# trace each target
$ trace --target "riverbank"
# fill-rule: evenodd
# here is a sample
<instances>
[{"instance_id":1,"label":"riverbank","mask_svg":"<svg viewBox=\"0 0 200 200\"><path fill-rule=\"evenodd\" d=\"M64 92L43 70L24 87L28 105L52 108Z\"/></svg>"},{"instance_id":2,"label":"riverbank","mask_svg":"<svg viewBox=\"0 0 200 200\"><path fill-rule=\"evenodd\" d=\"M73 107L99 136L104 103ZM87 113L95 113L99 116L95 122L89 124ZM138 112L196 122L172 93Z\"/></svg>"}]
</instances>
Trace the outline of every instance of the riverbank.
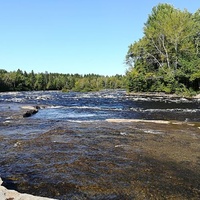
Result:
<instances>
[{"instance_id":1,"label":"riverbank","mask_svg":"<svg viewBox=\"0 0 200 200\"><path fill-rule=\"evenodd\" d=\"M197 100L199 99L200 101L200 94L199 94L192 96L188 96L173 94L169 94L162 92L129 92L131 93L127 93L127 96L145 97L163 98L172 99L178 99L185 98L189 100Z\"/></svg>"},{"instance_id":2,"label":"riverbank","mask_svg":"<svg viewBox=\"0 0 200 200\"><path fill-rule=\"evenodd\" d=\"M7 189L3 186L2 185L3 182L1 178L0 179L0 200L54 200L56 199L42 197L30 195L31 194L20 193L14 190L9 190Z\"/></svg>"}]
</instances>

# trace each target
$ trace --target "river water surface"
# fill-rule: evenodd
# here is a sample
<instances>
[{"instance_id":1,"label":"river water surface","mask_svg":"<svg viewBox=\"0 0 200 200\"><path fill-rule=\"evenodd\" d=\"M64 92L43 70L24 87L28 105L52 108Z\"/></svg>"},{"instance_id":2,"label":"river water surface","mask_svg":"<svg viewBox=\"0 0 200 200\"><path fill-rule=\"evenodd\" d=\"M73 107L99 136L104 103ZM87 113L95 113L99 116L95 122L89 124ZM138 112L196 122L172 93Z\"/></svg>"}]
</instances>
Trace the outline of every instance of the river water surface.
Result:
<instances>
[{"instance_id":1,"label":"river water surface","mask_svg":"<svg viewBox=\"0 0 200 200\"><path fill-rule=\"evenodd\" d=\"M0 93L0 148L1 152L0 159L0 175L3 179L6 187L28 193L60 199L186 199L198 199L200 192L200 129L200 102L196 99L158 97L128 96L124 90L105 90L105 91L86 93L63 93L58 91L18 92ZM168 120L174 123L166 124L159 124L142 122L134 123L108 123L106 119L133 119L156 120ZM23 118L23 107L29 105L39 105L41 108L38 113L28 118Z\"/></svg>"},{"instance_id":2,"label":"river water surface","mask_svg":"<svg viewBox=\"0 0 200 200\"><path fill-rule=\"evenodd\" d=\"M131 96L126 95L125 91L115 90L86 93L78 93L72 92L68 93L54 92L29 92L1 93L0 98L0 103L13 103L41 105L47 105L46 109L41 110L34 118L38 119L67 120L77 121L92 120L104 120L108 118L144 119L178 120L181 121L187 120L192 121L200 121L200 103L196 100L190 100L183 98L175 98Z\"/></svg>"}]
</instances>

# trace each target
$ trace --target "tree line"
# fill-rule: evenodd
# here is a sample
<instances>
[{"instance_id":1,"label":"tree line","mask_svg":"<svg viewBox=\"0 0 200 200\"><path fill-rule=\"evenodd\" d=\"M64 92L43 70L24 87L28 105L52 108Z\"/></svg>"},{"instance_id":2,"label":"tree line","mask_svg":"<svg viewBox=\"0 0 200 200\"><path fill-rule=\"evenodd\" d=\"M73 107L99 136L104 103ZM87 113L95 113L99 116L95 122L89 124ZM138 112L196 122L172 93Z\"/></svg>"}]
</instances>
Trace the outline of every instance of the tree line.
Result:
<instances>
[{"instance_id":1,"label":"tree line","mask_svg":"<svg viewBox=\"0 0 200 200\"><path fill-rule=\"evenodd\" d=\"M103 76L95 74L85 74L87 75L71 74L49 73L48 72L40 73L34 73L33 69L30 73L28 73L19 69L16 71L8 72L2 68L0 71L0 92L11 91L23 91L54 90L61 90L65 92L70 91L79 91L83 92L96 91L103 89L120 89L125 88L126 82L125 76L121 75L109 76Z\"/></svg>"},{"instance_id":2,"label":"tree line","mask_svg":"<svg viewBox=\"0 0 200 200\"><path fill-rule=\"evenodd\" d=\"M152 9L152 13L148 17L147 21L144 25L144 34L142 38L130 45L126 57L126 62L129 68L127 72L128 86L128 91L141 92L155 92L176 93L184 95L192 95L198 92L200 88L200 13L200 9L193 13L188 12L186 9L182 11L173 7L172 5L166 4L159 4Z\"/></svg>"}]
</instances>

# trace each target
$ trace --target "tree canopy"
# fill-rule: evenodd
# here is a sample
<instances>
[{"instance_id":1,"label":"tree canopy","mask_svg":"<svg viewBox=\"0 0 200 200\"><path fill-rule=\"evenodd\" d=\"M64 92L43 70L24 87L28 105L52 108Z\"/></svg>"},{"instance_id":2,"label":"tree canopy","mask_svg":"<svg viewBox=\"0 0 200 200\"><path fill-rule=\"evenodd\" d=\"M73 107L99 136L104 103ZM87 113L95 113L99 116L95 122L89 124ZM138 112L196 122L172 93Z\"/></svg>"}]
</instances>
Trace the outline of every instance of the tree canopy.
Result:
<instances>
[{"instance_id":1,"label":"tree canopy","mask_svg":"<svg viewBox=\"0 0 200 200\"><path fill-rule=\"evenodd\" d=\"M19 69L16 71L8 72L4 69L0 69L0 92L9 91L21 91L44 90L61 90L66 92L69 91L79 91L83 92L96 91L103 89L121 89L126 87L126 81L125 76L120 75L110 76L104 76L93 74L80 75L78 74L71 74L49 73L48 72L42 73L36 73L32 70L30 73L24 72Z\"/></svg>"},{"instance_id":2,"label":"tree canopy","mask_svg":"<svg viewBox=\"0 0 200 200\"><path fill-rule=\"evenodd\" d=\"M200 42L200 9L194 13L190 13L186 10L181 11L168 4L159 4L152 9L152 13L148 17L147 21L144 25L144 36L139 40L130 45L126 57L126 62L130 67L127 72L128 84L128 90L138 92L155 92L178 93L189 95L198 92L200 87L200 54L199 50Z\"/></svg>"}]
</instances>

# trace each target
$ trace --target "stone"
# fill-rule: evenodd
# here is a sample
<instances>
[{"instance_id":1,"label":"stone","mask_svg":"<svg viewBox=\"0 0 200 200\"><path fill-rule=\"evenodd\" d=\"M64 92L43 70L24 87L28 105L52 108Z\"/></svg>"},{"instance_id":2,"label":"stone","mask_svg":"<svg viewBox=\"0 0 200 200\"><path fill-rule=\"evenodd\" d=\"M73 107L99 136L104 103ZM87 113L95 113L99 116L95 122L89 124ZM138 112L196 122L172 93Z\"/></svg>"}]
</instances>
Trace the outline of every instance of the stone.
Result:
<instances>
[{"instance_id":1,"label":"stone","mask_svg":"<svg viewBox=\"0 0 200 200\"><path fill-rule=\"evenodd\" d=\"M106 119L105 121L113 123L127 123L134 122L132 123L141 122L146 122L144 123L148 122L150 123L165 124L170 124L170 121L160 120L151 120L137 119Z\"/></svg>"},{"instance_id":2,"label":"stone","mask_svg":"<svg viewBox=\"0 0 200 200\"><path fill-rule=\"evenodd\" d=\"M20 198L20 193L14 190L7 190L6 188L6 199L11 199L15 200L20 199L19 196Z\"/></svg>"},{"instance_id":3,"label":"stone","mask_svg":"<svg viewBox=\"0 0 200 200\"><path fill-rule=\"evenodd\" d=\"M31 110L25 111L27 112L23 114L23 116L24 118L29 117L37 113L38 111L38 109L33 109L35 110Z\"/></svg>"},{"instance_id":4,"label":"stone","mask_svg":"<svg viewBox=\"0 0 200 200\"><path fill-rule=\"evenodd\" d=\"M27 105L29 106L23 106L20 108L28 110L23 114L24 119L26 117L29 117L35 114L39 111L40 108L41 110L41 107L37 105L35 106L31 106Z\"/></svg>"},{"instance_id":5,"label":"stone","mask_svg":"<svg viewBox=\"0 0 200 200\"><path fill-rule=\"evenodd\" d=\"M36 196L24 193L20 193L14 190L9 190L2 186L0 186L0 200L55 200L55 199L44 197Z\"/></svg>"},{"instance_id":6,"label":"stone","mask_svg":"<svg viewBox=\"0 0 200 200\"><path fill-rule=\"evenodd\" d=\"M1 186L3 182L0 176L0 186Z\"/></svg>"},{"instance_id":7,"label":"stone","mask_svg":"<svg viewBox=\"0 0 200 200\"><path fill-rule=\"evenodd\" d=\"M6 200L6 188L5 188L2 186L0 186L0 200Z\"/></svg>"}]
</instances>

